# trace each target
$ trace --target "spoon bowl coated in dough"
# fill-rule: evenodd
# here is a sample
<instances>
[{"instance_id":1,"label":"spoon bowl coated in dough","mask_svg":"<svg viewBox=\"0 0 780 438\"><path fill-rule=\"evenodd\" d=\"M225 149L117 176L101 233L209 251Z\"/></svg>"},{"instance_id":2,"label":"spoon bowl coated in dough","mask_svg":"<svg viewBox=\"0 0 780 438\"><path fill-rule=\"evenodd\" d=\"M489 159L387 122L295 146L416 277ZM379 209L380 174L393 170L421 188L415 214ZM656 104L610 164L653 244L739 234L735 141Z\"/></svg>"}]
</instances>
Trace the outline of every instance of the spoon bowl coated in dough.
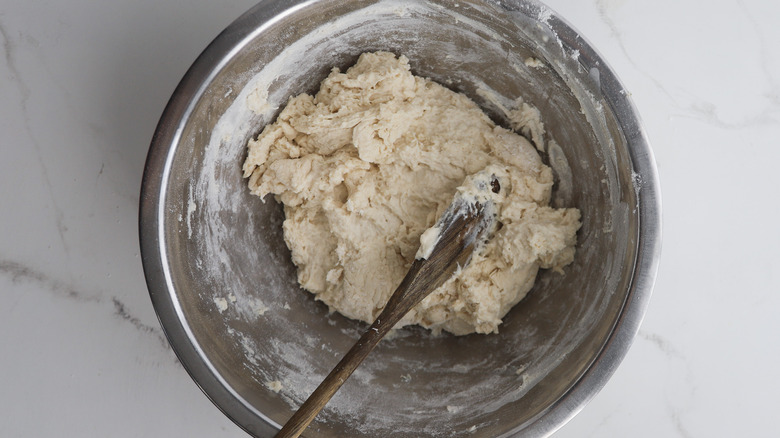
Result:
<instances>
[{"instance_id":1,"label":"spoon bowl coated in dough","mask_svg":"<svg viewBox=\"0 0 780 438\"><path fill-rule=\"evenodd\" d=\"M275 438L294 438L299 436L368 355L410 310L452 277L454 273L468 265L474 253L484 248L484 243L497 228L497 208L494 201L482 195L481 199L459 193L430 230L437 234L432 240L430 249L422 248L413 262L408 272L387 302L379 315L323 381L285 424ZM483 180L491 182L489 187L485 183L480 189L475 185L470 186L485 193L489 190L498 193L501 189L498 178L483 170Z\"/></svg>"}]
</instances>

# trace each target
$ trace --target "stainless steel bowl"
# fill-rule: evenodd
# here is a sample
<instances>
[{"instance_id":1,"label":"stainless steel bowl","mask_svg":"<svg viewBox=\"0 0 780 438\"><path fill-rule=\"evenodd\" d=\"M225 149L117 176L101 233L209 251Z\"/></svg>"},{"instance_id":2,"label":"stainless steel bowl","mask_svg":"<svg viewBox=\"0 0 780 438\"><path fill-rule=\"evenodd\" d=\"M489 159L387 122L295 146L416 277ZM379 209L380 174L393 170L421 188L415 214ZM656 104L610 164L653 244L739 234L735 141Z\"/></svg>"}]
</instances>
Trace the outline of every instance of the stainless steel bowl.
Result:
<instances>
[{"instance_id":1,"label":"stainless steel bowl","mask_svg":"<svg viewBox=\"0 0 780 438\"><path fill-rule=\"evenodd\" d=\"M169 341L193 379L222 411L253 436L272 436L350 346L364 325L332 313L299 288L281 232L283 213L272 199L265 203L249 194L241 174L246 141L272 119L289 96L315 89L333 66L348 67L361 52L385 49L409 57L414 71L473 97L498 123L507 124L496 103L520 97L540 110L548 134L560 147L546 147L544 157L556 172L555 204L580 207L583 217L576 258L563 275L543 271L530 295L509 313L498 335L432 336L423 329L407 329L382 344L322 412L306 435L312 437L456 437L538 436L551 433L573 416L605 383L625 355L641 321L655 280L661 240L659 187L652 153L628 93L590 45L557 15L538 2L517 0L403 1L263 1L234 22L200 56L178 86L162 116L150 148L143 183L140 210L140 232L143 262L151 297Z\"/></svg>"}]
</instances>

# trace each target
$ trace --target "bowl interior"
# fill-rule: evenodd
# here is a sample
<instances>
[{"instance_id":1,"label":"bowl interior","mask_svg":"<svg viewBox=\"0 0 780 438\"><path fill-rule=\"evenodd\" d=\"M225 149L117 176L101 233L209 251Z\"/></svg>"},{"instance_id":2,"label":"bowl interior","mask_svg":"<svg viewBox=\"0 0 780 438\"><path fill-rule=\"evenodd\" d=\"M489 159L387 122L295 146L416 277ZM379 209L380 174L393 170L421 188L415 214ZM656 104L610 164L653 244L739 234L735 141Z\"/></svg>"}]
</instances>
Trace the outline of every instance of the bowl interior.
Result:
<instances>
[{"instance_id":1,"label":"bowl interior","mask_svg":"<svg viewBox=\"0 0 780 438\"><path fill-rule=\"evenodd\" d=\"M540 110L546 130L541 153L556 173L555 205L579 207L583 218L575 261L561 274L541 271L532 293L507 315L498 335L432 336L424 329L405 329L381 343L313 423L308 437L440 436L499 436L525 430L566 394L595 359L613 330L630 288L638 243L638 214L632 162L618 119L603 97L598 68L589 68L589 50L571 51L585 44L574 36L551 32L549 12L535 3L474 1L449 2L351 1L291 3L266 1L236 22L245 28L261 22L263 26L235 37L223 34L209 50L228 49L196 92L178 126L166 164L167 178L160 190L165 207L160 217L160 236L170 298L193 346L234 400L216 402L249 432L261 435L286 420L359 336L365 325L332 313L299 287L281 229L283 212L270 196L264 202L249 193L241 173L247 140L273 119L289 97L304 91L313 92L332 67L348 68L363 51L386 50L408 56L415 74L429 77L476 100L499 124L508 125L499 105L510 106L518 96ZM232 415L233 408L251 412L255 417Z\"/></svg>"}]
</instances>

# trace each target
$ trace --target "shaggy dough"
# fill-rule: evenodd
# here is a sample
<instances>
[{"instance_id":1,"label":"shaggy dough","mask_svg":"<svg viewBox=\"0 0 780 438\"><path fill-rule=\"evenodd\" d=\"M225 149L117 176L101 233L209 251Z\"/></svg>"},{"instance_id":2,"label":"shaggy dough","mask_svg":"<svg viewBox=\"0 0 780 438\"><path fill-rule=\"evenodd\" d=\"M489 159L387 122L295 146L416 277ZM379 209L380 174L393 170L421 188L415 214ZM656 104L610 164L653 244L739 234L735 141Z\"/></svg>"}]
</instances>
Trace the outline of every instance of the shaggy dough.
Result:
<instances>
[{"instance_id":1,"label":"shaggy dough","mask_svg":"<svg viewBox=\"0 0 780 438\"><path fill-rule=\"evenodd\" d=\"M543 164L535 148L523 137L494 124L474 102L431 81L411 74L408 59L384 52L362 54L356 64L344 73L334 68L314 97L305 93L290 99L275 123L267 125L257 139L251 141L243 170L253 194L263 197L271 192L285 206L284 236L298 270L298 282L328 306L348 317L372 323L406 273L418 250L422 233L436 222L465 178L491 165L506 172L506 194L499 216L501 227L470 263L415 307L396 327L417 323L438 333L441 329L457 334L497 332L502 316L529 292L539 267L558 270L572 261L580 215L578 209L554 209L549 207L553 177L551 169Z\"/></svg>"}]
</instances>

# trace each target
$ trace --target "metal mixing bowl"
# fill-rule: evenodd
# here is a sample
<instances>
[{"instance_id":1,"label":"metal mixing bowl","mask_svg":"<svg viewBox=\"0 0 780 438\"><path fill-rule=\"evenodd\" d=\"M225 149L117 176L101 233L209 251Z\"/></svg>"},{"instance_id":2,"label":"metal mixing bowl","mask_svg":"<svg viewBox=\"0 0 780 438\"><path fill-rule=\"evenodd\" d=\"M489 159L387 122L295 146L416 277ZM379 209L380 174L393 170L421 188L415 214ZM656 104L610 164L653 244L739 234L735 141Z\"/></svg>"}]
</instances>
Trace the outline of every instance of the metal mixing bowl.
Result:
<instances>
[{"instance_id":1,"label":"metal mixing bowl","mask_svg":"<svg viewBox=\"0 0 780 438\"><path fill-rule=\"evenodd\" d=\"M540 110L546 130L543 156L556 172L555 206L578 206L583 219L575 261L563 273L541 272L532 293L507 315L498 335L433 336L423 329L405 329L379 346L306 432L309 437L457 437L539 436L551 433L573 416L605 383L624 356L637 331L655 280L660 247L660 198L654 159L629 95L594 49L557 15L536 1L440 0L417 2L364 0L324 1L263 1L233 23L200 56L178 86L164 112L151 145L143 181L140 211L140 233L144 268L153 303L172 346L195 381L222 411L253 436L272 436L351 345L365 325L331 313L297 285L294 268L282 236L283 210L270 198L265 203L249 193L241 174L246 142L270 122L291 95L314 91L333 66L350 66L360 53L382 49L408 56L415 74L427 76L476 100L499 124L508 124L498 105L520 97Z\"/></svg>"}]
</instances>

